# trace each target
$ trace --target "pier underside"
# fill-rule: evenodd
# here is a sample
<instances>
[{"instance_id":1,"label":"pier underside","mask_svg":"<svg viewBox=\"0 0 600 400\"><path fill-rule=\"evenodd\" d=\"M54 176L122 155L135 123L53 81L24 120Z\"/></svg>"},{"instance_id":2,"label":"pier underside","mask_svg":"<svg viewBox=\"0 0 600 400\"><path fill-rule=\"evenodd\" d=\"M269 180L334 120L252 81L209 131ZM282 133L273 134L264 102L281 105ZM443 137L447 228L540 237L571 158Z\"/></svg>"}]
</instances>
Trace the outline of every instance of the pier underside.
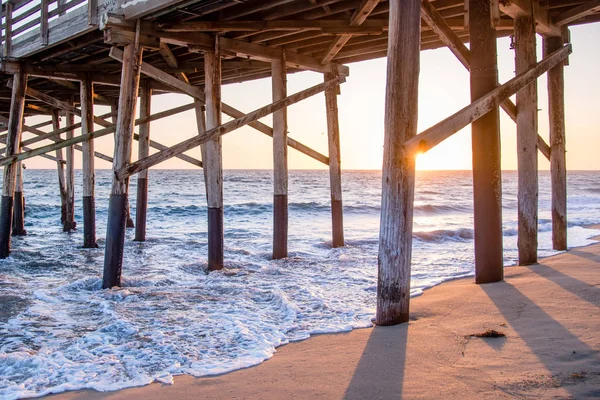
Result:
<instances>
[{"instance_id":1,"label":"pier underside","mask_svg":"<svg viewBox=\"0 0 600 400\"><path fill-rule=\"evenodd\" d=\"M478 283L496 282L503 278L499 111L501 107L517 124L519 150L519 255L522 265L537 262L537 162L538 150L551 160L553 183L553 236L555 249L566 249L565 131L562 69L571 51L568 26L600 21L599 1L532 0L387 0L152 0L140 1L110 0L22 0L3 3L3 31L1 72L6 82L0 86L0 122L7 132L2 137L6 145L0 165L5 167L0 225L0 258L9 256L13 206L22 194L21 161L38 155L57 161L66 232L73 229L73 148L83 153L84 248L97 248L95 226L94 158L112 161L114 174L110 199L103 287L120 286L126 226L134 224L129 213L129 178L138 173L138 207L136 240L145 241L147 186L153 184L146 170L175 156L204 170L208 209L208 269L220 269L224 265L222 135L246 125L273 138L274 181L273 258L286 258L288 245L287 148L291 147L329 167L332 214L332 247L344 246L340 145L337 96L350 71L350 63L388 57L377 324L389 325L408 321L414 184L414 158L472 123L476 279ZM472 104L423 132L416 132L420 51L447 46L470 73ZM287 107L324 91L326 99L329 154L323 155L287 135ZM221 85L270 77L273 81L273 103L246 114L221 101ZM196 112L198 135L170 147L160 144L160 136L150 138L150 122L192 109ZM497 75L496 38L515 35L516 77L500 86ZM549 81L551 133L548 145L537 133L537 78L547 72ZM287 93L286 75L303 70L323 74L323 83L294 94ZM190 104L151 115L151 95L179 93L190 96ZM115 134L114 155L94 151L93 138ZM48 122L32 126L23 123L23 116L48 115ZM544 59L536 60L535 33L544 37ZM94 104L112 106L110 114L95 116ZM140 141L138 161L132 162L132 140ZM184 152L201 146L202 160L187 156ZM273 113L273 128L258 120ZM66 116L66 126L59 127L58 114ZM138 97L142 111L135 121ZM81 136L72 136L76 128L81 128ZM52 124L52 132L39 129ZM223 123L222 114L234 119ZM23 131L36 136L24 139ZM517 104L509 99L517 93ZM149 147L159 150L150 156ZM139 125L139 136L132 131Z\"/></svg>"}]
</instances>

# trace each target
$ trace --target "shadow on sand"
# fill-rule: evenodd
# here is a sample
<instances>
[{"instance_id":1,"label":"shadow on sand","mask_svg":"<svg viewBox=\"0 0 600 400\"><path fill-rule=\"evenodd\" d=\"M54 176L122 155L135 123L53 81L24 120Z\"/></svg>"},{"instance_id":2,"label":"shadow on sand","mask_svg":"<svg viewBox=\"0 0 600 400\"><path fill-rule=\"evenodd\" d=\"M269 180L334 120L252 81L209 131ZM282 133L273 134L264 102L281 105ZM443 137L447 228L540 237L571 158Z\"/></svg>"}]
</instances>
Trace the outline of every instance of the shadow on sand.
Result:
<instances>
[{"instance_id":1,"label":"shadow on sand","mask_svg":"<svg viewBox=\"0 0 600 400\"><path fill-rule=\"evenodd\" d=\"M407 339L409 327L408 323L390 327L374 327L362 354L355 371L343 397L347 400L354 400L388 398L400 399L402 397L407 345ZM386 382L385 387L377 386L376 382L381 382L381 380Z\"/></svg>"}]
</instances>

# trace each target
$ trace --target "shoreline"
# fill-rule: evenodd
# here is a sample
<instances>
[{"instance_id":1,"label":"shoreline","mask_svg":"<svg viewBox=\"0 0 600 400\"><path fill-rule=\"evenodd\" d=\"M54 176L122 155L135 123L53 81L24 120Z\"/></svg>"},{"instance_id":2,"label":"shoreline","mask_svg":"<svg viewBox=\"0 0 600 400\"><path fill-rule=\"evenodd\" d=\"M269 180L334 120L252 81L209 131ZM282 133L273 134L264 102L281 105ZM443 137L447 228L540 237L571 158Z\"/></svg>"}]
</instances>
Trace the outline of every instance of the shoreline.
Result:
<instances>
[{"instance_id":1,"label":"shoreline","mask_svg":"<svg viewBox=\"0 0 600 400\"><path fill-rule=\"evenodd\" d=\"M425 290L423 294L413 298L410 323L389 327L375 327L355 329L349 332L316 334L307 339L279 346L273 357L257 365L218 375L196 378L189 375L175 375L173 385L157 383L110 392L87 390L70 391L42 397L52 399L114 399L137 398L156 399L170 397L181 399L204 398L374 398L377 392L381 398L395 398L404 393L410 397L430 398L444 396L503 398L524 395L586 398L600 395L600 338L592 333L600 331L600 294L595 279L594 263L600 269L600 242L540 259L538 264L530 267L511 266L507 268L504 282L477 286L472 283L472 277L452 279ZM518 306L502 304L515 301L539 315L551 329L544 341L545 330L538 328L535 320L526 324L509 321L523 313ZM505 338L480 339L468 336L493 329L506 334ZM556 340L570 341L575 350L570 355L548 354L565 352L553 345ZM558 320L565 317L578 328L573 333ZM549 279L549 275L568 284L559 295L561 285ZM577 293L591 291L590 300ZM524 297L521 285L533 295ZM565 302L565 297L580 301L572 304ZM600 229L600 224L585 226L590 229ZM498 314L495 323L489 319L494 313ZM546 310L559 310L558 317ZM416 373L419 377L414 380L406 379ZM465 306L475 309L465 313ZM471 347L480 355L471 354ZM582 257L579 253L589 254L588 258ZM542 289L550 284L552 290ZM600 241L599 235L591 239Z\"/></svg>"}]
</instances>

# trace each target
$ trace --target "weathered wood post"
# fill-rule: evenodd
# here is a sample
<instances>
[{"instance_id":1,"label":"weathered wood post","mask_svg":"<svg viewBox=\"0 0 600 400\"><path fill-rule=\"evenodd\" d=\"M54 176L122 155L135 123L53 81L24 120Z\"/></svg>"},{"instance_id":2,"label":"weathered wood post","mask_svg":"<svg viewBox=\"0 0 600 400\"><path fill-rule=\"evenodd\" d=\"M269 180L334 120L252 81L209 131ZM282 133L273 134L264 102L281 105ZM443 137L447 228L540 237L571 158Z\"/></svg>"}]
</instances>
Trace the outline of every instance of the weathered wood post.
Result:
<instances>
[{"instance_id":1,"label":"weathered wood post","mask_svg":"<svg viewBox=\"0 0 600 400\"><path fill-rule=\"evenodd\" d=\"M123 59L117 123L115 135L115 145L113 163L113 172L131 163L132 143L138 93L143 50L139 43L139 20L134 43L125 45ZM105 257L104 261L103 288L110 288L114 286L120 286L127 215L129 177L121 180L113 176L108 213Z\"/></svg>"},{"instance_id":2,"label":"weathered wood post","mask_svg":"<svg viewBox=\"0 0 600 400\"><path fill-rule=\"evenodd\" d=\"M148 170L146 169L138 173L137 182L135 236L134 241L146 241L146 236L147 204L148 202ZM141 123L139 130L138 153L138 159L141 159L149 155L150 129L150 122ZM149 85L149 81L146 81L140 88L140 118L145 118L151 115L151 104L152 90Z\"/></svg>"},{"instance_id":3,"label":"weathered wood post","mask_svg":"<svg viewBox=\"0 0 600 400\"><path fill-rule=\"evenodd\" d=\"M126 228L132 228L134 227L134 223L132 218L131 217L130 206L129 199L127 199L126 210ZM111 104L111 111L112 115L111 119L113 124L116 124L117 122L118 105L118 101Z\"/></svg>"},{"instance_id":4,"label":"weathered wood post","mask_svg":"<svg viewBox=\"0 0 600 400\"><path fill-rule=\"evenodd\" d=\"M23 167L22 162L17 162L16 171L16 180L14 196L13 195L14 201L13 221L12 232L12 236L23 236L27 235L27 233L24 226L25 222L25 209L23 187ZM21 150L21 146L19 146L19 153Z\"/></svg>"},{"instance_id":5,"label":"weathered wood post","mask_svg":"<svg viewBox=\"0 0 600 400\"><path fill-rule=\"evenodd\" d=\"M82 143L82 164L83 186L83 222L84 248L97 248L96 237L96 229L95 194L94 141L91 139ZM82 135L84 135L94 131L93 112L93 84L90 79L86 79L81 82L80 90Z\"/></svg>"},{"instance_id":6,"label":"weathered wood post","mask_svg":"<svg viewBox=\"0 0 600 400\"><path fill-rule=\"evenodd\" d=\"M475 256L475 283L497 282L503 279L503 254L501 184L499 112L497 107L472 124L473 175ZM491 23L490 0L469 0L469 13L470 47L472 58L470 74L471 92L471 101L477 100L495 88L498 82L497 67L496 33Z\"/></svg>"},{"instance_id":7,"label":"weathered wood post","mask_svg":"<svg viewBox=\"0 0 600 400\"><path fill-rule=\"evenodd\" d=\"M223 220L223 182L222 159L222 144L221 137L201 145L203 167L206 185L208 208L208 270L218 270L223 268L223 251L224 243ZM206 130L211 129L221 125L221 64L218 40L215 36L215 52L204 52L205 71L206 119Z\"/></svg>"},{"instance_id":8,"label":"weathered wood post","mask_svg":"<svg viewBox=\"0 0 600 400\"><path fill-rule=\"evenodd\" d=\"M62 149L56 149L56 158L60 161L57 161L57 169L58 175L59 191L61 202L61 224L63 224L63 230L66 223L67 217L67 193L64 166L62 162L63 158L63 154ZM55 108L52 113L52 122L53 130L57 130L60 129L60 123L59 110ZM60 135L57 137L60 138Z\"/></svg>"},{"instance_id":9,"label":"weathered wood post","mask_svg":"<svg viewBox=\"0 0 600 400\"><path fill-rule=\"evenodd\" d=\"M538 150L537 145L538 129L537 106L537 81L533 82L516 93L517 119L518 196L518 259L520 265L530 265L537 262L538 232ZM515 17L515 55L516 75L525 72L536 64L536 40L535 25L532 15Z\"/></svg>"},{"instance_id":10,"label":"weathered wood post","mask_svg":"<svg viewBox=\"0 0 600 400\"><path fill-rule=\"evenodd\" d=\"M69 146L65 148L66 158L66 172L65 176L66 184L66 216L63 228L63 232L70 232L76 228L75 216L74 193L74 146ZM74 123L74 115L71 113L66 113L65 122L67 126L72 126ZM74 130L70 130L66 132L66 139L72 139L74 135Z\"/></svg>"},{"instance_id":11,"label":"weathered wood post","mask_svg":"<svg viewBox=\"0 0 600 400\"><path fill-rule=\"evenodd\" d=\"M10 156L18 153L19 146L21 141L23 118L25 102L25 94L27 83L27 75L21 68L14 74L8 128L6 142L6 150L5 155ZM13 214L13 198L15 190L17 167L16 163L5 165L2 188L2 196L0 204L0 258L6 258L10 255L11 233Z\"/></svg>"},{"instance_id":12,"label":"weathered wood post","mask_svg":"<svg viewBox=\"0 0 600 400\"><path fill-rule=\"evenodd\" d=\"M287 108L285 107L273 113L273 162L274 184L273 223L273 259L279 259L287 257L288 253L288 175L287 148ZM273 102L283 99L287 96L287 83L285 57L285 52L282 58L271 62L272 80L272 96Z\"/></svg>"},{"instance_id":13,"label":"weathered wood post","mask_svg":"<svg viewBox=\"0 0 600 400\"><path fill-rule=\"evenodd\" d=\"M418 115L418 84L420 56L420 0L390 0L385 117L385 130L382 181L382 198L379 249L376 325L391 325L408 322L410 291L415 159L405 155L403 148L404 142L416 135Z\"/></svg>"},{"instance_id":14,"label":"weathered wood post","mask_svg":"<svg viewBox=\"0 0 600 400\"><path fill-rule=\"evenodd\" d=\"M343 215L341 179L341 165L340 142L339 124L337 98L337 91L338 88L332 88L325 91L328 138L329 162L330 182L332 221L332 247L337 247L344 246ZM325 73L325 81L335 78L335 74Z\"/></svg>"},{"instance_id":15,"label":"weathered wood post","mask_svg":"<svg viewBox=\"0 0 600 400\"><path fill-rule=\"evenodd\" d=\"M553 250L567 250L567 190L566 173L565 126L564 85L564 64L561 63L548 71L547 80L549 106L550 148L551 146L550 159L551 182L552 188L552 232ZM564 45L561 37L545 37L544 42L544 54L547 55L559 49Z\"/></svg>"}]
</instances>

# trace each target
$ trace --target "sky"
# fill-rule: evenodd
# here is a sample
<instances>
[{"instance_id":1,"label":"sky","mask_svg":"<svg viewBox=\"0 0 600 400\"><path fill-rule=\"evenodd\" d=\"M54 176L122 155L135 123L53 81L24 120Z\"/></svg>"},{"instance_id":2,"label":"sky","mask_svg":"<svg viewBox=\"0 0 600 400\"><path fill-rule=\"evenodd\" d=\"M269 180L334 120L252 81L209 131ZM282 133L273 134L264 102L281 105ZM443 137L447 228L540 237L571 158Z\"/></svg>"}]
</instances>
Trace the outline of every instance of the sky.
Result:
<instances>
[{"instance_id":1,"label":"sky","mask_svg":"<svg viewBox=\"0 0 600 400\"><path fill-rule=\"evenodd\" d=\"M567 168L574 170L600 170L600 72L600 23L570 27L573 52L565 69L565 92ZM350 64L350 75L341 87L341 94L338 98L340 127L342 168L350 170L381 169L383 152L385 87L386 81L386 58ZM470 104L468 72L447 48L421 52L419 87L419 133ZM223 136L223 165L225 169L272 169L272 139L248 126ZM324 95L320 94L288 107L288 136L327 155L327 132ZM470 170L471 165L470 125L417 159L417 170ZM247 113L272 102L270 78L222 86L222 101ZM150 138L166 145L172 145L197 134L194 112L190 111L151 123ZM501 110L502 169L516 170L516 127L513 121ZM499 78L501 84L514 77L514 51L510 49L510 38L502 38L497 41ZM546 75L542 75L538 81L539 134L548 142L548 117ZM322 73L302 72L288 75L288 95L322 82ZM152 100L152 113L192 102L191 98L184 95L155 95ZM326 166L294 150L289 148L289 169L318 169ZM112 156L113 142L112 135L95 140L96 151ZM172 159L155 167L170 169L197 168L178 159ZM28 168L54 168L56 163L40 158L25 161ZM538 167L542 170L549 169L549 162L540 154ZM96 158L96 169L112 168L109 163ZM107 107L95 106L95 116L109 112ZM25 123L32 124L44 120L37 117L30 117ZM542 55L542 40L538 37L538 61ZM76 151L76 169L81 167L81 154ZM200 159L200 149L194 149L187 153ZM132 160L137 159L137 143L134 143ZM272 126L270 116L261 120ZM223 115L223 123L232 119Z\"/></svg>"}]
</instances>

